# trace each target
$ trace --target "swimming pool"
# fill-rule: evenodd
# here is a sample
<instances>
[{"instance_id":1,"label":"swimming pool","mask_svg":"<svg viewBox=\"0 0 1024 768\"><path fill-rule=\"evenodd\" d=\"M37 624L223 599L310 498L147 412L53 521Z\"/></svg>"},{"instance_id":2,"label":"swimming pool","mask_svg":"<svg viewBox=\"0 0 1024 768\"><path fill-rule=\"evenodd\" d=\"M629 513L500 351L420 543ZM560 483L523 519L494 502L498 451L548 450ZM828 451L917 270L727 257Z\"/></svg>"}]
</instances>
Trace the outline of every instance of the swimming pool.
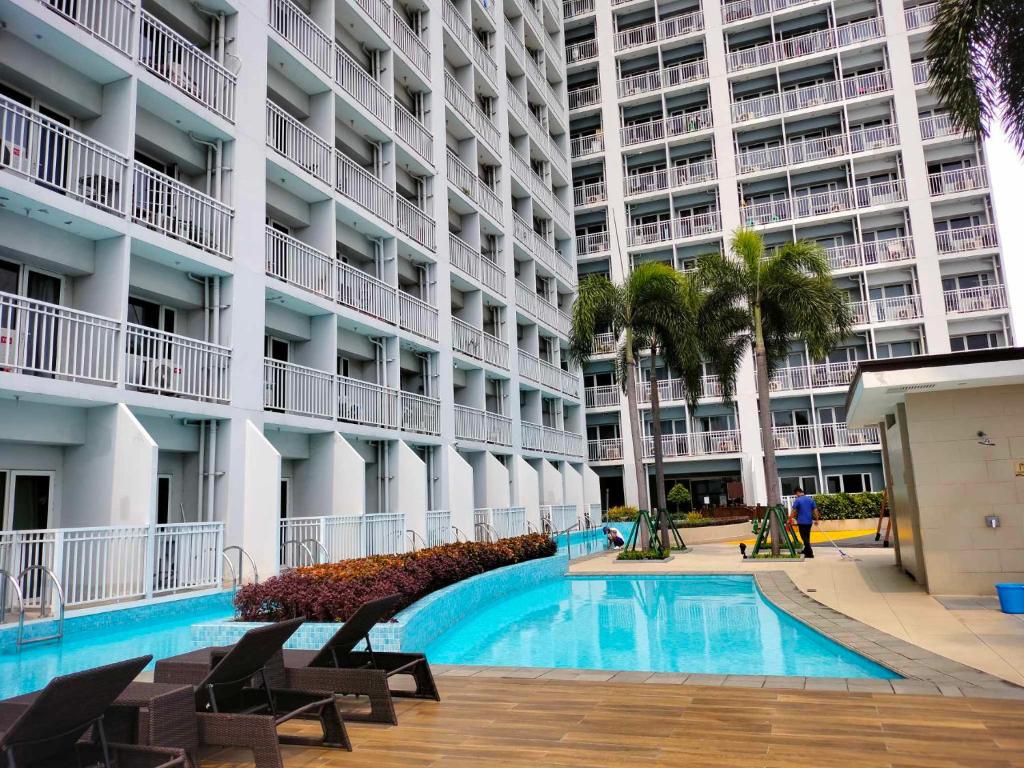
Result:
<instances>
[{"instance_id":1,"label":"swimming pool","mask_svg":"<svg viewBox=\"0 0 1024 768\"><path fill-rule=\"evenodd\" d=\"M427 655L434 663L756 675L782 675L895 679L899 675L845 648L780 611L762 597L751 576L630 576L565 577L548 580L484 607L448 629L428 646Z\"/></svg>"}]
</instances>

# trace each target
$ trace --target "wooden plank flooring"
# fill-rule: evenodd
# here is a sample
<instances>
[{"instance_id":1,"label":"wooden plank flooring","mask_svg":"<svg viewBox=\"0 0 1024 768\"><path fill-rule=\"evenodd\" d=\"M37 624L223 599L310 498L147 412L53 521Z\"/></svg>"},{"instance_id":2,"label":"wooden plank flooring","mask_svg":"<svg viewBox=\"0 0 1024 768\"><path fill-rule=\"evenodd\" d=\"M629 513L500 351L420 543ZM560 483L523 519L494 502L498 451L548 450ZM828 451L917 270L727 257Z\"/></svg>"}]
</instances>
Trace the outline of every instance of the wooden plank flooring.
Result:
<instances>
[{"instance_id":1,"label":"wooden plank flooring","mask_svg":"<svg viewBox=\"0 0 1024 768\"><path fill-rule=\"evenodd\" d=\"M442 703L399 701L399 727L350 724L354 752L284 747L286 768L324 767L367 768L453 768L539 768L543 766L667 766L691 768L791 768L795 766L827 768L1024 768L1024 702L894 695L545 680L439 677ZM252 765L246 752L221 750L204 754L203 768L239 768ZM319 728L305 723L297 728L311 733Z\"/></svg>"}]
</instances>

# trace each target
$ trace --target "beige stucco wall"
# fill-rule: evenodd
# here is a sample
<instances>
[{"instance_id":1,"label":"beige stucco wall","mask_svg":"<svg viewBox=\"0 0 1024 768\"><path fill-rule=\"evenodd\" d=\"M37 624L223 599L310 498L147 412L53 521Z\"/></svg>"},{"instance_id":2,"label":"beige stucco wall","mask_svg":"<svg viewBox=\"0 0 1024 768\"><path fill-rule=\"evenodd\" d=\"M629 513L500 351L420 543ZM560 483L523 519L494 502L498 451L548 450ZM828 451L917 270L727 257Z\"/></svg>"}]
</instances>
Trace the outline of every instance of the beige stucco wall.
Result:
<instances>
[{"instance_id":1,"label":"beige stucco wall","mask_svg":"<svg viewBox=\"0 0 1024 768\"><path fill-rule=\"evenodd\" d=\"M916 561L922 561L929 591L934 594L993 594L993 584L1000 581L1024 581L1024 477L1015 477L1016 463L1024 460L1024 385L907 394L905 442L913 466L904 504L916 505L916 531L906 531L901 514L897 512L905 568L907 564L907 534L913 535ZM1002 525L995 530L984 526L985 515L999 515ZM995 442L993 446L979 445L977 431L983 431ZM902 503L898 490L895 505Z\"/></svg>"}]
</instances>

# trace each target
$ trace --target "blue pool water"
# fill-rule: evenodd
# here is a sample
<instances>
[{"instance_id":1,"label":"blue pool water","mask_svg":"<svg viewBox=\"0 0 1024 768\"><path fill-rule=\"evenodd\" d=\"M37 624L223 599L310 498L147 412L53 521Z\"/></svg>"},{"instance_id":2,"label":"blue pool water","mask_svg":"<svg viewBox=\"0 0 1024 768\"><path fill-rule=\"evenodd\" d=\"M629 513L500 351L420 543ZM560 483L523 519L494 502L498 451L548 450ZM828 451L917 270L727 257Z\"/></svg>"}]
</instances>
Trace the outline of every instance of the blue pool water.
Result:
<instances>
[{"instance_id":1,"label":"blue pool water","mask_svg":"<svg viewBox=\"0 0 1024 768\"><path fill-rule=\"evenodd\" d=\"M435 663L672 672L872 678L897 679L897 674L835 643L772 606L760 594L750 575L649 577L625 576L571 577L552 579L493 603L445 631L427 649L428 657Z\"/></svg>"}]
</instances>

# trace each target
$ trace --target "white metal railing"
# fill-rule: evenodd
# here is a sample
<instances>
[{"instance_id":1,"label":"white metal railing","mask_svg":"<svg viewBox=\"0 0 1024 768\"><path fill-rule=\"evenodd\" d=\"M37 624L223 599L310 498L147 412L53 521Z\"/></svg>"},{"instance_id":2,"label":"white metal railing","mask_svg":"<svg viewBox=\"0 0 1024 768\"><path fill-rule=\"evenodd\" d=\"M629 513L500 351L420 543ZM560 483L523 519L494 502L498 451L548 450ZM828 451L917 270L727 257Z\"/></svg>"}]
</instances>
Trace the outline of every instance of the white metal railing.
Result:
<instances>
[{"instance_id":1,"label":"white metal railing","mask_svg":"<svg viewBox=\"0 0 1024 768\"><path fill-rule=\"evenodd\" d=\"M625 193L627 197L712 181L717 178L717 166L715 158L711 159L639 173L627 173L624 178L625 184Z\"/></svg>"},{"instance_id":2,"label":"white metal railing","mask_svg":"<svg viewBox=\"0 0 1024 768\"><path fill-rule=\"evenodd\" d=\"M333 39L325 32L297 5L289 0L270 0L269 26L285 39L315 66L329 76L334 77L334 60L332 55Z\"/></svg>"},{"instance_id":3,"label":"white metal railing","mask_svg":"<svg viewBox=\"0 0 1024 768\"><path fill-rule=\"evenodd\" d=\"M398 304L397 289L363 271L344 263L337 263L338 277L336 300L340 303L392 324L398 324Z\"/></svg>"},{"instance_id":4,"label":"white metal railing","mask_svg":"<svg viewBox=\"0 0 1024 768\"><path fill-rule=\"evenodd\" d=\"M427 215L424 211L402 196L397 194L396 198L397 212L396 225L398 230L433 252L436 248L436 224L433 218Z\"/></svg>"},{"instance_id":5,"label":"white metal railing","mask_svg":"<svg viewBox=\"0 0 1024 768\"><path fill-rule=\"evenodd\" d=\"M620 130L621 140L624 146L628 146L709 129L712 127L712 114L710 108L705 108L698 111L668 117L663 119L647 121L623 126Z\"/></svg>"},{"instance_id":6,"label":"white metal railing","mask_svg":"<svg viewBox=\"0 0 1024 768\"><path fill-rule=\"evenodd\" d=\"M830 268L835 270L878 265L904 261L914 258L915 253L913 239L909 237L898 237L853 244L831 247L826 250Z\"/></svg>"},{"instance_id":7,"label":"white metal railing","mask_svg":"<svg viewBox=\"0 0 1024 768\"><path fill-rule=\"evenodd\" d=\"M280 521L281 565L288 567L309 566L324 559L329 562L365 557L369 555L398 553L404 551L406 535L404 513L309 517L290 517ZM428 528L432 516L439 513L428 511ZM299 544L314 543L304 549ZM311 563L310 554L314 559Z\"/></svg>"},{"instance_id":8,"label":"white metal railing","mask_svg":"<svg viewBox=\"0 0 1024 768\"><path fill-rule=\"evenodd\" d=\"M563 504L550 506L550 516L552 527L554 532L558 532L565 531L576 524L579 519L579 508L573 504Z\"/></svg>"},{"instance_id":9,"label":"white metal railing","mask_svg":"<svg viewBox=\"0 0 1024 768\"><path fill-rule=\"evenodd\" d=\"M618 349L618 340L614 333L608 332L600 333L594 335L594 354L606 354L615 353Z\"/></svg>"},{"instance_id":10,"label":"white metal railing","mask_svg":"<svg viewBox=\"0 0 1024 768\"><path fill-rule=\"evenodd\" d=\"M559 369L560 375L560 381L559 388L562 393L572 398L579 399L581 384L580 375L578 370L573 370Z\"/></svg>"},{"instance_id":11,"label":"white metal railing","mask_svg":"<svg viewBox=\"0 0 1024 768\"><path fill-rule=\"evenodd\" d=\"M227 258L232 256L233 209L212 197L136 162L134 169L132 216L134 221L192 245Z\"/></svg>"},{"instance_id":12,"label":"white metal railing","mask_svg":"<svg viewBox=\"0 0 1024 768\"><path fill-rule=\"evenodd\" d=\"M457 318L452 317L452 347L458 352L507 370L509 366L509 345L496 337L472 326Z\"/></svg>"},{"instance_id":13,"label":"white metal railing","mask_svg":"<svg viewBox=\"0 0 1024 768\"><path fill-rule=\"evenodd\" d=\"M610 251L610 233L606 231L583 234L576 237L576 250L577 256L583 256Z\"/></svg>"},{"instance_id":14,"label":"white metal railing","mask_svg":"<svg viewBox=\"0 0 1024 768\"><path fill-rule=\"evenodd\" d=\"M227 403L230 396L229 376L232 353L229 347L139 325L128 322L126 336L126 357L124 379L126 385L142 390Z\"/></svg>"},{"instance_id":15,"label":"white metal railing","mask_svg":"<svg viewBox=\"0 0 1024 768\"><path fill-rule=\"evenodd\" d=\"M230 121L234 121L236 82L236 77L222 65L143 9L140 16L139 62L153 74L169 83L183 93Z\"/></svg>"},{"instance_id":16,"label":"white metal railing","mask_svg":"<svg viewBox=\"0 0 1024 768\"><path fill-rule=\"evenodd\" d=\"M708 455L739 452L741 448L740 432L736 430L722 430L716 431L669 434L662 434L662 453L667 458ZM643 439L644 459L654 458L654 438L646 435Z\"/></svg>"},{"instance_id":17,"label":"white metal railing","mask_svg":"<svg viewBox=\"0 0 1024 768\"><path fill-rule=\"evenodd\" d=\"M395 133L405 142L421 157L432 165L434 161L433 136L423 123L396 100L394 104L395 116Z\"/></svg>"},{"instance_id":18,"label":"white metal railing","mask_svg":"<svg viewBox=\"0 0 1024 768\"><path fill-rule=\"evenodd\" d=\"M769 380L769 388L771 392L820 388L846 387L851 382L857 367L857 362L840 362L809 365L793 366L787 366L775 370Z\"/></svg>"},{"instance_id":19,"label":"white metal railing","mask_svg":"<svg viewBox=\"0 0 1024 768\"><path fill-rule=\"evenodd\" d=\"M406 431L435 435L440 433L440 411L441 405L438 399L401 390L400 394L401 412L401 428Z\"/></svg>"},{"instance_id":20,"label":"white metal railing","mask_svg":"<svg viewBox=\"0 0 1024 768\"><path fill-rule=\"evenodd\" d=\"M682 238L702 236L722 230L720 211L713 211L705 213L693 214L689 216L676 217L673 221L673 233L675 238Z\"/></svg>"},{"instance_id":21,"label":"white metal railing","mask_svg":"<svg viewBox=\"0 0 1024 768\"><path fill-rule=\"evenodd\" d=\"M606 187L604 180L599 181L575 187L573 189L574 204L578 207L594 204L607 201L608 197Z\"/></svg>"},{"instance_id":22,"label":"white metal railing","mask_svg":"<svg viewBox=\"0 0 1024 768\"><path fill-rule=\"evenodd\" d=\"M851 428L844 422L772 427L776 450L803 450L815 448L844 448L860 446L875 446L881 444L877 427Z\"/></svg>"},{"instance_id":23,"label":"white metal railing","mask_svg":"<svg viewBox=\"0 0 1024 768\"><path fill-rule=\"evenodd\" d=\"M336 375L335 418L340 421L394 429L399 427L399 401L400 393L394 388L345 376Z\"/></svg>"},{"instance_id":24,"label":"white metal railing","mask_svg":"<svg viewBox=\"0 0 1024 768\"><path fill-rule=\"evenodd\" d=\"M438 309L425 301L403 290L399 290L399 326L403 329L435 341L438 339Z\"/></svg>"},{"instance_id":25,"label":"white metal railing","mask_svg":"<svg viewBox=\"0 0 1024 768\"><path fill-rule=\"evenodd\" d=\"M0 292L0 372L47 374L72 380L111 384L116 383L118 361L121 354L120 323L114 319L8 293Z\"/></svg>"},{"instance_id":26,"label":"white metal railing","mask_svg":"<svg viewBox=\"0 0 1024 768\"><path fill-rule=\"evenodd\" d=\"M986 285L952 290L944 292L945 311L950 314L965 314L996 309L1006 309L1008 306L1006 289L1004 285Z\"/></svg>"},{"instance_id":27,"label":"white metal railing","mask_svg":"<svg viewBox=\"0 0 1024 768\"><path fill-rule=\"evenodd\" d=\"M664 378L658 380L658 386L659 402L681 402L686 400L686 388L684 382L677 378ZM716 397L721 395L721 386L719 378L713 375L706 375L701 377L699 385L698 398ZM649 403L651 390L649 380L638 381L637 388L638 403Z\"/></svg>"},{"instance_id":28,"label":"white metal railing","mask_svg":"<svg viewBox=\"0 0 1024 768\"><path fill-rule=\"evenodd\" d=\"M595 0L563 0L563 18L568 19L595 12Z\"/></svg>"},{"instance_id":29,"label":"white metal railing","mask_svg":"<svg viewBox=\"0 0 1024 768\"><path fill-rule=\"evenodd\" d=\"M908 31L920 29L933 24L938 14L939 3L933 2L904 9L904 13L905 23Z\"/></svg>"},{"instance_id":30,"label":"white metal railing","mask_svg":"<svg viewBox=\"0 0 1024 768\"><path fill-rule=\"evenodd\" d=\"M598 41L593 38L566 45L565 52L566 64L573 64L583 62L597 57L598 53Z\"/></svg>"},{"instance_id":31,"label":"white metal railing","mask_svg":"<svg viewBox=\"0 0 1024 768\"><path fill-rule=\"evenodd\" d=\"M93 139L10 99L0 95L0 166L18 173L79 200L122 215L125 211L125 187L129 162L127 158Z\"/></svg>"},{"instance_id":32,"label":"white metal railing","mask_svg":"<svg viewBox=\"0 0 1024 768\"><path fill-rule=\"evenodd\" d=\"M390 128L392 119L391 96L383 86L339 45L335 42L335 82L351 97L384 125Z\"/></svg>"},{"instance_id":33,"label":"white metal railing","mask_svg":"<svg viewBox=\"0 0 1024 768\"><path fill-rule=\"evenodd\" d=\"M332 147L329 143L273 102L267 101L266 109L267 131L267 144L317 178L329 185L332 185L331 162Z\"/></svg>"},{"instance_id":34,"label":"white metal railing","mask_svg":"<svg viewBox=\"0 0 1024 768\"><path fill-rule=\"evenodd\" d=\"M843 47L878 38L885 34L881 17L874 17L834 27L812 32L727 53L726 63L728 72L735 72L763 65L789 60L827 51L837 47Z\"/></svg>"},{"instance_id":35,"label":"white metal railing","mask_svg":"<svg viewBox=\"0 0 1024 768\"><path fill-rule=\"evenodd\" d=\"M847 134L840 134L811 139L787 142L786 149L790 164L795 165L808 162L813 162L831 158L844 154L850 150Z\"/></svg>"},{"instance_id":36,"label":"white metal railing","mask_svg":"<svg viewBox=\"0 0 1024 768\"><path fill-rule=\"evenodd\" d=\"M389 29L389 25L391 6L386 0L356 0L356 4L361 8L380 29L386 33Z\"/></svg>"},{"instance_id":37,"label":"white metal railing","mask_svg":"<svg viewBox=\"0 0 1024 768\"><path fill-rule=\"evenodd\" d=\"M521 349L518 352L519 369L521 377L538 384L548 387L559 392L561 381L561 368Z\"/></svg>"},{"instance_id":38,"label":"white metal railing","mask_svg":"<svg viewBox=\"0 0 1024 768\"><path fill-rule=\"evenodd\" d=\"M915 62L912 63L912 77L915 85L922 85L926 83L930 80L930 61L926 60Z\"/></svg>"},{"instance_id":39,"label":"white metal railing","mask_svg":"<svg viewBox=\"0 0 1024 768\"><path fill-rule=\"evenodd\" d=\"M601 91L599 82L591 85L568 91L568 104L570 110L581 109L601 103Z\"/></svg>"},{"instance_id":40,"label":"white metal railing","mask_svg":"<svg viewBox=\"0 0 1024 768\"><path fill-rule=\"evenodd\" d=\"M288 283L325 297L334 301L334 264L332 259L326 254L289 235L267 226L265 238L266 262L266 273Z\"/></svg>"},{"instance_id":41,"label":"white metal railing","mask_svg":"<svg viewBox=\"0 0 1024 768\"><path fill-rule=\"evenodd\" d=\"M264 358L264 405L266 409L308 416L327 418L334 418L337 401L335 389L336 375L305 366Z\"/></svg>"},{"instance_id":42,"label":"white metal railing","mask_svg":"<svg viewBox=\"0 0 1024 768\"><path fill-rule=\"evenodd\" d=\"M659 21L616 32L614 39L616 52L622 51L671 39L702 30L704 26L703 12L698 11L683 14Z\"/></svg>"},{"instance_id":43,"label":"white metal railing","mask_svg":"<svg viewBox=\"0 0 1024 768\"><path fill-rule=\"evenodd\" d=\"M957 128L954 124L948 112L941 112L919 118L919 127L922 140L928 140L953 136L966 138L969 135Z\"/></svg>"},{"instance_id":44,"label":"white metal railing","mask_svg":"<svg viewBox=\"0 0 1024 768\"><path fill-rule=\"evenodd\" d=\"M157 525L153 530L153 592L157 594L173 593L186 590L214 588L221 585L221 554L224 547L224 524L219 522L183 522Z\"/></svg>"},{"instance_id":45,"label":"white metal railing","mask_svg":"<svg viewBox=\"0 0 1024 768\"><path fill-rule=\"evenodd\" d=\"M360 166L339 150L335 149L336 167L335 189L345 197L389 223L394 223L394 191L387 185L369 171Z\"/></svg>"},{"instance_id":46,"label":"white metal railing","mask_svg":"<svg viewBox=\"0 0 1024 768\"><path fill-rule=\"evenodd\" d=\"M449 233L449 257L452 265L463 273L478 280L485 286L503 297L505 293L505 274L504 270L484 254L478 253L467 243L452 233Z\"/></svg>"},{"instance_id":47,"label":"white metal railing","mask_svg":"<svg viewBox=\"0 0 1024 768\"><path fill-rule=\"evenodd\" d=\"M723 23L727 24L771 13L806 4L816 0L731 0L730 2L722 3L721 12Z\"/></svg>"},{"instance_id":48,"label":"white metal railing","mask_svg":"<svg viewBox=\"0 0 1024 768\"><path fill-rule=\"evenodd\" d=\"M621 77L617 82L617 90L620 98L625 98L646 93L664 88L673 88L682 85L707 79L708 75L708 64L706 58L693 61L683 62L648 71Z\"/></svg>"},{"instance_id":49,"label":"white metal railing","mask_svg":"<svg viewBox=\"0 0 1024 768\"><path fill-rule=\"evenodd\" d=\"M771 94L751 99L742 99L731 102L732 122L742 122L776 115L781 113L813 108L845 100L850 100L886 92L892 89L891 75L888 69L849 77L839 80L787 90L781 94Z\"/></svg>"},{"instance_id":50,"label":"white metal railing","mask_svg":"<svg viewBox=\"0 0 1024 768\"><path fill-rule=\"evenodd\" d=\"M987 188L989 183L986 165L973 166L931 174L928 177L929 192L932 197L969 191L979 190Z\"/></svg>"},{"instance_id":51,"label":"white metal railing","mask_svg":"<svg viewBox=\"0 0 1024 768\"><path fill-rule=\"evenodd\" d=\"M555 306L522 283L517 281L516 286L516 301L517 305L538 320L546 324L558 333L568 336L570 323L569 317Z\"/></svg>"},{"instance_id":52,"label":"white metal railing","mask_svg":"<svg viewBox=\"0 0 1024 768\"><path fill-rule=\"evenodd\" d=\"M919 295L909 295L889 298L852 302L851 306L856 324L868 324L901 321L918 319L922 317L921 299Z\"/></svg>"},{"instance_id":53,"label":"white metal railing","mask_svg":"<svg viewBox=\"0 0 1024 768\"><path fill-rule=\"evenodd\" d=\"M130 55L135 5L127 0L48 0L43 5L126 55Z\"/></svg>"},{"instance_id":54,"label":"white metal railing","mask_svg":"<svg viewBox=\"0 0 1024 768\"><path fill-rule=\"evenodd\" d=\"M415 31L407 24L397 10L393 9L391 36L396 48L403 53L422 74L429 79L431 57L430 50Z\"/></svg>"},{"instance_id":55,"label":"white metal railing","mask_svg":"<svg viewBox=\"0 0 1024 768\"><path fill-rule=\"evenodd\" d=\"M452 543L453 539L453 533L451 523L451 514L449 510L427 510L425 518L425 538L427 547L434 547Z\"/></svg>"},{"instance_id":56,"label":"white metal railing","mask_svg":"<svg viewBox=\"0 0 1024 768\"><path fill-rule=\"evenodd\" d=\"M938 251L943 254L960 253L986 249L992 249L998 247L998 232L994 223L944 230L935 232Z\"/></svg>"},{"instance_id":57,"label":"white metal railing","mask_svg":"<svg viewBox=\"0 0 1024 768\"><path fill-rule=\"evenodd\" d=\"M457 404L454 407L454 418L455 438L460 439L472 440L478 442L489 442L488 411Z\"/></svg>"},{"instance_id":58,"label":"white metal railing","mask_svg":"<svg viewBox=\"0 0 1024 768\"><path fill-rule=\"evenodd\" d=\"M379 513L363 516L363 526L365 533L365 555L393 554L405 551L406 537L405 513Z\"/></svg>"},{"instance_id":59,"label":"white metal railing","mask_svg":"<svg viewBox=\"0 0 1024 768\"><path fill-rule=\"evenodd\" d=\"M501 220L502 207L501 198L480 178L453 152L449 149L447 155L447 166L449 179L489 215L496 220Z\"/></svg>"},{"instance_id":60,"label":"white metal railing","mask_svg":"<svg viewBox=\"0 0 1024 768\"><path fill-rule=\"evenodd\" d=\"M603 131L599 130L592 134L579 135L571 137L570 142L570 154L573 159L584 157L593 154L598 154L604 151L604 136Z\"/></svg>"},{"instance_id":61,"label":"white metal railing","mask_svg":"<svg viewBox=\"0 0 1024 768\"><path fill-rule=\"evenodd\" d=\"M613 438L609 439L604 439L588 441L588 460L592 462L607 461L620 461L623 457L623 447L621 438Z\"/></svg>"},{"instance_id":62,"label":"white metal railing","mask_svg":"<svg viewBox=\"0 0 1024 768\"><path fill-rule=\"evenodd\" d=\"M602 385L586 387L584 391L585 397L585 406L589 408L616 407L620 404L621 390L618 385L613 384L611 385Z\"/></svg>"}]
</instances>

